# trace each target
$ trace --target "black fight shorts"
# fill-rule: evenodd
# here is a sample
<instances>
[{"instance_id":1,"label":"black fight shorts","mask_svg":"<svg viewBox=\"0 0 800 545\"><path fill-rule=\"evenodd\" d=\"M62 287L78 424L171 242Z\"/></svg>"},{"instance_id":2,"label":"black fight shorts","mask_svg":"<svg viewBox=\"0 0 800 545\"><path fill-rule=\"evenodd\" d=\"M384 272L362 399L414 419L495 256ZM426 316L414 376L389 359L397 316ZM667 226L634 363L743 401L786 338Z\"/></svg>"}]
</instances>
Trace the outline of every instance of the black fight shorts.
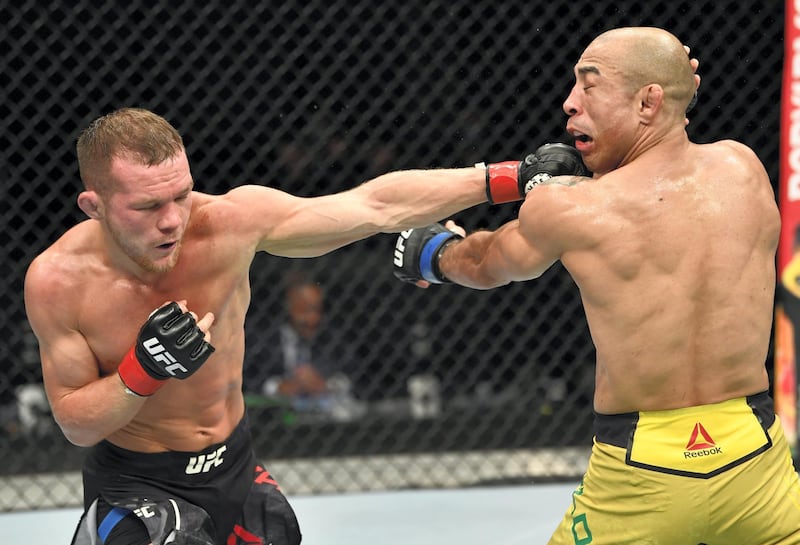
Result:
<instances>
[{"instance_id":1,"label":"black fight shorts","mask_svg":"<svg viewBox=\"0 0 800 545\"><path fill-rule=\"evenodd\" d=\"M296 516L277 483L265 469L255 462L246 416L227 440L198 452L169 452L149 454L129 451L104 441L93 447L84 463L83 473L85 510L74 536L73 545L121 545L128 542L137 531L146 540L148 535L153 544L183 543L197 545L298 545L302 540Z\"/></svg>"}]
</instances>

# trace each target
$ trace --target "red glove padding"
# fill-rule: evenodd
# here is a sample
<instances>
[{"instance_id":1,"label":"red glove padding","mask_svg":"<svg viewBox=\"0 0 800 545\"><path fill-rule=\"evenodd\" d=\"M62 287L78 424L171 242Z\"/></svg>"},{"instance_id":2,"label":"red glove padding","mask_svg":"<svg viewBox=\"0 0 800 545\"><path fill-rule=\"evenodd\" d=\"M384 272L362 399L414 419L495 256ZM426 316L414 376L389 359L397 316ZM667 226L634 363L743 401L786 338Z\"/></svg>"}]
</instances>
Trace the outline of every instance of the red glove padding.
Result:
<instances>
[{"instance_id":1,"label":"red glove padding","mask_svg":"<svg viewBox=\"0 0 800 545\"><path fill-rule=\"evenodd\" d=\"M528 192L535 186L555 176L566 175L589 176L590 174L583 163L580 153L574 147L559 143L542 145L534 153L529 155L522 161L508 161L499 163L489 164L486 169L486 192L488 200L492 204L504 203L523 199Z\"/></svg>"},{"instance_id":2,"label":"red glove padding","mask_svg":"<svg viewBox=\"0 0 800 545\"><path fill-rule=\"evenodd\" d=\"M117 368L120 377L128 390L142 397L149 396L154 393L165 384L167 379L158 379L154 378L147 373L136 357L135 350L135 346L132 346Z\"/></svg>"}]
</instances>

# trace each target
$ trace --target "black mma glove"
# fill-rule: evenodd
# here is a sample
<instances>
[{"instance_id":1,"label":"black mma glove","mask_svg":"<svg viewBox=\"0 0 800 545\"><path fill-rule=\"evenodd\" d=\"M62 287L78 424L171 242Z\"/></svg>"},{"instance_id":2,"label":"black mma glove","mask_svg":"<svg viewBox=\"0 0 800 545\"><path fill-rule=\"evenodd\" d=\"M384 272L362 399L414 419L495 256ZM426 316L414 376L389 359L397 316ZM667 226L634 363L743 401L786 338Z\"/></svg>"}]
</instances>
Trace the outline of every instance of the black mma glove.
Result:
<instances>
[{"instance_id":1,"label":"black mma glove","mask_svg":"<svg viewBox=\"0 0 800 545\"><path fill-rule=\"evenodd\" d=\"M461 235L449 230L437 222L425 227L407 230L400 233L396 242L393 262L394 266L393 271L395 276L404 282L415 283L420 280L425 280L431 283L445 283L450 282L442 274L439 268L439 260L445 247L455 239L461 239Z\"/></svg>"},{"instance_id":2,"label":"black mma glove","mask_svg":"<svg viewBox=\"0 0 800 545\"><path fill-rule=\"evenodd\" d=\"M123 359L118 368L118 372L125 386L134 393L141 396L150 396L170 378L186 379L199 369L214 351L214 347L204 340L204 333L197 325L195 320L189 312L182 312L178 303L172 302L154 311L140 330L136 343Z\"/></svg>"},{"instance_id":3,"label":"black mma glove","mask_svg":"<svg viewBox=\"0 0 800 545\"><path fill-rule=\"evenodd\" d=\"M486 192L488 200L492 204L504 203L523 199L528 192L535 186L554 176L565 175L590 176L589 172L584 165L580 153L574 147L559 143L541 145L534 153L529 155L522 161L508 161L499 163L489 164L486 169Z\"/></svg>"}]
</instances>

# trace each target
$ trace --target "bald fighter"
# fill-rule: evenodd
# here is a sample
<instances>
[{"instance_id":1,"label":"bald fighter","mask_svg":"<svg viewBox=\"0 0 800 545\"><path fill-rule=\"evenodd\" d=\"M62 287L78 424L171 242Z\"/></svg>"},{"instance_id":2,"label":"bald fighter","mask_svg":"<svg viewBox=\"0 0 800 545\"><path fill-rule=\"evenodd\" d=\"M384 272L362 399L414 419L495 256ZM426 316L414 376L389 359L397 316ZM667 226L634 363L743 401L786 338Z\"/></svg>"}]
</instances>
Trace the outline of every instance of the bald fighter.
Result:
<instances>
[{"instance_id":1,"label":"bald fighter","mask_svg":"<svg viewBox=\"0 0 800 545\"><path fill-rule=\"evenodd\" d=\"M754 152L743 144L728 140L702 145L691 143L685 129L685 113L698 84L679 40L658 28L621 28L601 34L585 49L574 69L576 82L563 106L568 117L567 128L593 177L554 177L530 189L516 219L493 231L476 232L462 239L463 230L432 226L403 233L403 259L395 259L396 275L409 282L452 282L480 290L536 278L559 260L578 285L596 351L594 446L587 471L550 545L599 545L796 544L800 543L800 486L781 425L773 409L765 363L769 344L776 278L775 255L781 221L766 171Z\"/></svg>"}]
</instances>

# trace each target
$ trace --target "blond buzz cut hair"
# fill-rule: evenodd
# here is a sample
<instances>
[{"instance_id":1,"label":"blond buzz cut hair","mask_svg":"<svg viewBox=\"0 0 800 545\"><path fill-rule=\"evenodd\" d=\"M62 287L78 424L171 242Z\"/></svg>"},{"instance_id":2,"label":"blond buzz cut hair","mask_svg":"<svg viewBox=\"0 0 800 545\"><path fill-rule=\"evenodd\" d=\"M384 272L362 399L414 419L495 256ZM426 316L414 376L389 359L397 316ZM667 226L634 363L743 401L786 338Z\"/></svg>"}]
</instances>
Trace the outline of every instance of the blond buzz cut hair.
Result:
<instances>
[{"instance_id":1,"label":"blond buzz cut hair","mask_svg":"<svg viewBox=\"0 0 800 545\"><path fill-rule=\"evenodd\" d=\"M173 158L184 150L183 140L177 130L161 116L142 108L124 108L95 119L81 134L76 146L80 175L86 189L103 193L109 190L108 173L112 160L118 157L132 158L144 165L153 166Z\"/></svg>"}]
</instances>

